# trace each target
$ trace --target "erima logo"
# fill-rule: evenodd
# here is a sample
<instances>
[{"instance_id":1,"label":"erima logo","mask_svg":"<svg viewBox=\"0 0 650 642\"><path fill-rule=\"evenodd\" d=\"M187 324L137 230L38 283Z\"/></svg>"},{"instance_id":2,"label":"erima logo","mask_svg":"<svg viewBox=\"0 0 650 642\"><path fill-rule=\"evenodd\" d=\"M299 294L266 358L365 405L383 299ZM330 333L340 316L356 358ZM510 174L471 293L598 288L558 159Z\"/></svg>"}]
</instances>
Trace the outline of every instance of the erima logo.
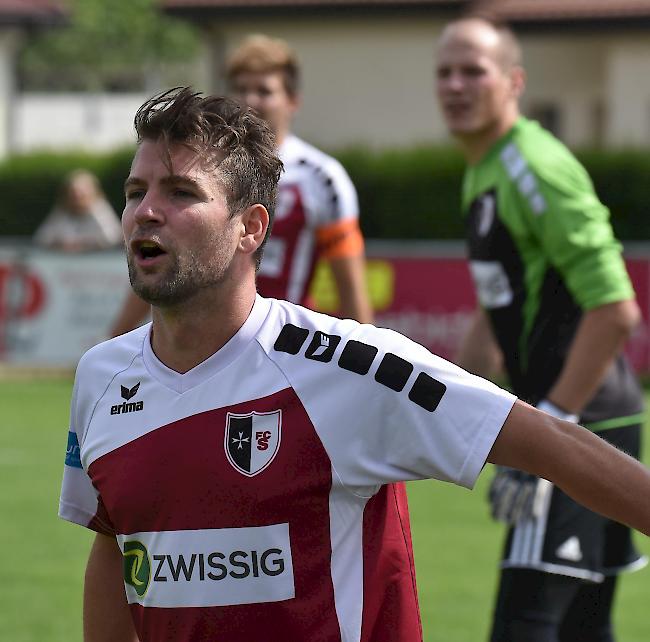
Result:
<instances>
[{"instance_id":1,"label":"erima logo","mask_svg":"<svg viewBox=\"0 0 650 642\"><path fill-rule=\"evenodd\" d=\"M121 385L121 397L126 400L125 402L111 406L110 414L112 415L133 412L143 410L143 401L132 402L130 401L137 393L140 385L140 381L136 385L131 388Z\"/></svg>"},{"instance_id":2,"label":"erima logo","mask_svg":"<svg viewBox=\"0 0 650 642\"><path fill-rule=\"evenodd\" d=\"M325 351L329 348L330 342L329 337L325 335L321 335L319 340L319 344L312 354L311 357L318 357L322 356Z\"/></svg>"},{"instance_id":3,"label":"erima logo","mask_svg":"<svg viewBox=\"0 0 650 642\"><path fill-rule=\"evenodd\" d=\"M330 362L336 349L341 340L341 336L329 335L319 331L316 331L312 340L305 353L306 358L322 362Z\"/></svg>"},{"instance_id":4,"label":"erima logo","mask_svg":"<svg viewBox=\"0 0 650 642\"><path fill-rule=\"evenodd\" d=\"M583 557L579 540L577 536L572 536L556 549L556 556L559 558L574 562L579 562Z\"/></svg>"}]
</instances>

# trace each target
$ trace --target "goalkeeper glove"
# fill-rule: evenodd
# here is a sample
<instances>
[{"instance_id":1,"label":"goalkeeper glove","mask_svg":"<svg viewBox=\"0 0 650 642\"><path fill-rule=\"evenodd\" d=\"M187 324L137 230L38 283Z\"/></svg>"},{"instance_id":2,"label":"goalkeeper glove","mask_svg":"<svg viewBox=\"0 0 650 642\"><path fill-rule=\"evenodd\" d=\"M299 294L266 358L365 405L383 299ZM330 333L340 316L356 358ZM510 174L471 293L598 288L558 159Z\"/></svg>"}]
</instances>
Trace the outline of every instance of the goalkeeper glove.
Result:
<instances>
[{"instance_id":1,"label":"goalkeeper glove","mask_svg":"<svg viewBox=\"0 0 650 642\"><path fill-rule=\"evenodd\" d=\"M488 498L492 517L496 520L512 525L525 520L538 517L543 509L545 496L553 488L551 483L527 472L500 466L489 487ZM537 408L563 420L577 422L578 416L563 411L549 401L545 399L538 403Z\"/></svg>"}]
</instances>

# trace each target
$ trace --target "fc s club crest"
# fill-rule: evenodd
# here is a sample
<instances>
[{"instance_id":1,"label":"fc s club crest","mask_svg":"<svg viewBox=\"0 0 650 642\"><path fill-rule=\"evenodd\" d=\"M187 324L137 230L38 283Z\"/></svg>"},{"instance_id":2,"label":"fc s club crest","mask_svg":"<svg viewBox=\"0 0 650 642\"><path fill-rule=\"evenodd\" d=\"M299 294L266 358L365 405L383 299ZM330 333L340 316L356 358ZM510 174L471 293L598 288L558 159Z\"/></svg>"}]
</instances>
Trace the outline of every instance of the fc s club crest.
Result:
<instances>
[{"instance_id":1,"label":"fc s club crest","mask_svg":"<svg viewBox=\"0 0 650 642\"><path fill-rule=\"evenodd\" d=\"M246 476L253 477L268 467L275 457L279 449L281 435L282 411L277 410L272 412L264 413L253 412L245 414L237 414L228 412L226 416L225 444L225 450L228 460L235 469Z\"/></svg>"}]
</instances>

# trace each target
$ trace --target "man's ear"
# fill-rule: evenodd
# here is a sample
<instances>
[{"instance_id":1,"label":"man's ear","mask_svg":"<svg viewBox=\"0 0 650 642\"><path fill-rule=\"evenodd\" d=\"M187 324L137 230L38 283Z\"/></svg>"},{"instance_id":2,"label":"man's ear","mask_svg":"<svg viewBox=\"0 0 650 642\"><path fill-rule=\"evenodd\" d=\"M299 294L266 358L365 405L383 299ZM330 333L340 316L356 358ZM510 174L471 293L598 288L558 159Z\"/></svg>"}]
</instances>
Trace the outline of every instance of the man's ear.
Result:
<instances>
[{"instance_id":1,"label":"man's ear","mask_svg":"<svg viewBox=\"0 0 650 642\"><path fill-rule=\"evenodd\" d=\"M295 93L297 94L290 95L290 102L292 113L292 117L298 112L302 105L302 95L299 93Z\"/></svg>"},{"instance_id":2,"label":"man's ear","mask_svg":"<svg viewBox=\"0 0 650 642\"><path fill-rule=\"evenodd\" d=\"M514 97L518 100L523 94L525 89L526 83L526 73L523 67L516 64L510 71L511 79L511 85Z\"/></svg>"},{"instance_id":3,"label":"man's ear","mask_svg":"<svg viewBox=\"0 0 650 642\"><path fill-rule=\"evenodd\" d=\"M269 224L269 215L267 210L262 204L254 204L245 209L241 216L241 237L239 243L239 247L243 252L252 254L259 248L264 241Z\"/></svg>"}]
</instances>

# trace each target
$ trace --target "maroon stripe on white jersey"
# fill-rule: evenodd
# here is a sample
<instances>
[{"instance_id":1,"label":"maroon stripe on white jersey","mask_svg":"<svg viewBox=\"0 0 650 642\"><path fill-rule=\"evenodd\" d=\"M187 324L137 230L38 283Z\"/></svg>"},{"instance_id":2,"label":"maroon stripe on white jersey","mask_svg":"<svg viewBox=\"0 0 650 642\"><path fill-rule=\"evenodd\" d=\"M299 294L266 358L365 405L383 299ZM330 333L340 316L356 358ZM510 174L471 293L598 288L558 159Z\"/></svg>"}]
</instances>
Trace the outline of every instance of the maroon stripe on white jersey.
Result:
<instances>
[{"instance_id":1,"label":"maroon stripe on white jersey","mask_svg":"<svg viewBox=\"0 0 650 642\"><path fill-rule=\"evenodd\" d=\"M422 640L422 629L419 612L412 545L405 484L401 482L386 485L368 502L364 512L363 531L364 585L362 631L361 642L416 642ZM383 590L375 590L380 585Z\"/></svg>"},{"instance_id":2,"label":"maroon stripe on white jersey","mask_svg":"<svg viewBox=\"0 0 650 642\"><path fill-rule=\"evenodd\" d=\"M89 473L100 494L115 531L122 534L158 531L247 528L287 523L289 528L296 598L281 602L198 608L160 608L131 606L138 633L142 641L221 639L231 642L306 640L337 641L341 639L335 608L330 569L331 558L329 500L332 481L330 461L300 401L290 388L267 397L194 415L159 428L112 451L94 461L89 468ZM228 414L272 413L278 410L282 413L281 444L272 462L254 477L243 474L229 461L225 451L224 440ZM177 580L179 592L183 590L183 576Z\"/></svg>"},{"instance_id":3,"label":"maroon stripe on white jersey","mask_svg":"<svg viewBox=\"0 0 650 642\"><path fill-rule=\"evenodd\" d=\"M307 294L307 288L311 279L316 261L314 231L307 219L305 207L299 185L280 183L279 188L278 210L273 225L272 233L266 244L264 256L257 277L257 289L262 296L267 297L290 300L296 303L303 303ZM306 233L310 239L309 243L300 242ZM287 207L286 211L279 211L283 207Z\"/></svg>"}]
</instances>

